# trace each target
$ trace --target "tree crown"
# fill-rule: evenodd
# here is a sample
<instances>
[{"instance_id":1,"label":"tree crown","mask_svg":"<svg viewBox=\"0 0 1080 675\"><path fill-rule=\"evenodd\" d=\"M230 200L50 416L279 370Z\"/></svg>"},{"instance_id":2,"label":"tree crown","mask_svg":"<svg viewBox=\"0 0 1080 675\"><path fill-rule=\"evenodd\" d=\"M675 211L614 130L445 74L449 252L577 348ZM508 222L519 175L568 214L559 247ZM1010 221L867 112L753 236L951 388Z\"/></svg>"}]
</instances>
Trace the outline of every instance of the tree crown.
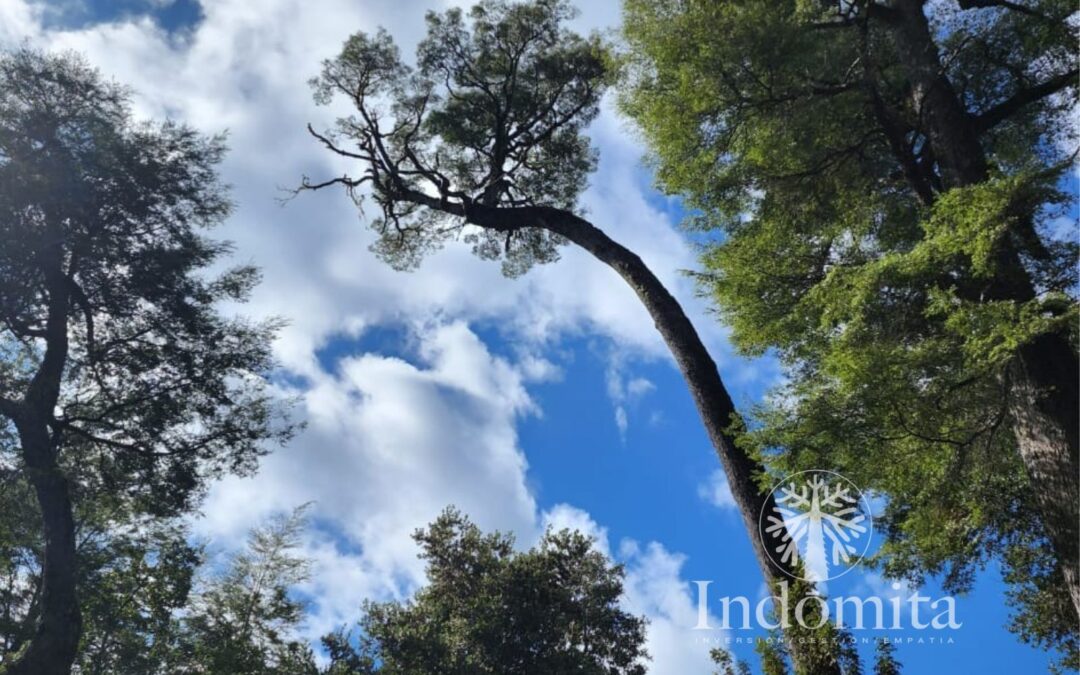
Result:
<instances>
[{"instance_id":1,"label":"tree crown","mask_svg":"<svg viewBox=\"0 0 1080 675\"><path fill-rule=\"evenodd\" d=\"M499 533L485 534L460 513L451 509L415 536L427 565L429 583L409 603L368 604L361 626L379 662L379 673L441 672L509 673L560 672L643 675L645 621L619 608L624 569L609 562L583 534L569 531L548 531L536 547L520 552L514 550L512 538Z\"/></svg>"},{"instance_id":2,"label":"tree crown","mask_svg":"<svg viewBox=\"0 0 1080 675\"><path fill-rule=\"evenodd\" d=\"M332 184L345 185L356 198L364 185L382 213L371 225L380 236L374 250L397 268L412 268L428 253L462 231L469 207L545 205L572 211L597 159L583 130L597 114L600 98L609 80L604 48L598 36L581 37L563 26L575 14L566 0L534 0L522 3L484 0L465 14L459 9L427 14L427 36L418 47L415 67L405 64L387 32L352 35L339 56L324 63L321 75L312 81L317 102L324 103L341 94L356 107L356 113L338 121L336 128L324 134L312 131L327 147L341 155L361 161L363 175L314 184L304 180L304 187L317 188ZM503 232L471 227L463 235L481 258L502 260L505 273L513 275L556 258L559 238L534 227Z\"/></svg>"},{"instance_id":3,"label":"tree crown","mask_svg":"<svg viewBox=\"0 0 1080 675\"><path fill-rule=\"evenodd\" d=\"M226 218L231 206L215 170L225 150L222 137L208 138L181 124L134 121L126 89L106 81L74 55L50 56L24 49L0 55L0 347L6 356L0 365L0 405L10 420L18 416L18 406L42 396L57 409L49 423L62 461L95 466L98 472L86 478L144 508L162 511L183 509L206 475L221 470L251 470L265 440L287 439L291 428L275 421L279 410L261 378L273 367L270 345L275 323L256 324L222 315L220 304L243 300L259 277L253 267L238 267L213 276L208 269L221 265L231 246L201 233Z\"/></svg>"}]
</instances>

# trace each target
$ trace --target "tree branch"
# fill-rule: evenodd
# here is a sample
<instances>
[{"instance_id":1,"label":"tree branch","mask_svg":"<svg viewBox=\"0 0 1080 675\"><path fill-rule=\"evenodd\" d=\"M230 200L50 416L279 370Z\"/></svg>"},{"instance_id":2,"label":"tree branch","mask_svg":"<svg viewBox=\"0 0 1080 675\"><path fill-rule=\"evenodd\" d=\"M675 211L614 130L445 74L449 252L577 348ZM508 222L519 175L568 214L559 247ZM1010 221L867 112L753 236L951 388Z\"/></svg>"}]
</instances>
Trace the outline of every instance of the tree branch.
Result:
<instances>
[{"instance_id":1,"label":"tree branch","mask_svg":"<svg viewBox=\"0 0 1080 675\"><path fill-rule=\"evenodd\" d=\"M997 8L1001 8L1025 14L1034 17L1050 21L1055 21L1055 19L1029 7L1007 0L958 0L958 4L961 9Z\"/></svg>"},{"instance_id":2,"label":"tree branch","mask_svg":"<svg viewBox=\"0 0 1080 675\"><path fill-rule=\"evenodd\" d=\"M1054 94L1069 86L1076 86L1080 70L1075 68L1067 72L1060 74L1032 87L1022 89L1006 100L990 108L978 116L974 117L974 121L979 133L983 133L1003 122L1026 106Z\"/></svg>"}]
</instances>

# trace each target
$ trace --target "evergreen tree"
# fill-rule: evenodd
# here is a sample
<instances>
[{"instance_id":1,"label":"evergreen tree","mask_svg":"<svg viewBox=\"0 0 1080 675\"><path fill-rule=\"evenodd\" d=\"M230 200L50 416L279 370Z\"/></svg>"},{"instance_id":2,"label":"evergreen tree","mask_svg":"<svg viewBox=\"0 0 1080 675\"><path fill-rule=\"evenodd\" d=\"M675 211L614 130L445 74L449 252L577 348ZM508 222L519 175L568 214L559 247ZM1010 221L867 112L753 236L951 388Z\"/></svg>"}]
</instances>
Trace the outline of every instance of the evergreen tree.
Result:
<instances>
[{"instance_id":1,"label":"evergreen tree","mask_svg":"<svg viewBox=\"0 0 1080 675\"><path fill-rule=\"evenodd\" d=\"M304 604L293 595L295 586L307 579L309 562L297 553L305 520L303 506L288 516L278 517L251 531L245 548L231 557L224 570L218 573L204 572L192 601L181 622L178 654L171 673L211 673L218 675L315 675L316 670L311 649L296 633L304 615Z\"/></svg>"},{"instance_id":2,"label":"evergreen tree","mask_svg":"<svg viewBox=\"0 0 1080 675\"><path fill-rule=\"evenodd\" d=\"M761 660L762 670L763 675L791 675L788 666L788 653L786 644L778 631L769 631L768 639L757 641L755 648Z\"/></svg>"},{"instance_id":3,"label":"evergreen tree","mask_svg":"<svg viewBox=\"0 0 1080 675\"><path fill-rule=\"evenodd\" d=\"M80 574L76 516L78 493L88 485L111 496L123 513L165 517L189 512L209 476L251 470L267 439L288 437L288 427L273 424L276 407L260 378L270 367L271 325L255 325L220 315L219 303L243 299L258 277L252 268L238 268L213 278L205 268L221 262L229 247L200 233L225 218L230 204L214 170L225 149L220 138L206 138L177 123L137 123L131 118L127 90L108 82L74 56L49 56L24 49L0 54L0 352L0 417L5 434L0 465L15 468L33 491L36 521L41 529L40 592L24 610L33 616L34 628L7 666L6 675L69 675L84 626L77 589Z\"/></svg>"},{"instance_id":4,"label":"evergreen tree","mask_svg":"<svg viewBox=\"0 0 1080 675\"><path fill-rule=\"evenodd\" d=\"M876 658L874 671L874 675L901 675L901 665L894 657L895 647L888 639L883 639L878 641L875 649L876 653Z\"/></svg>"},{"instance_id":5,"label":"evergreen tree","mask_svg":"<svg viewBox=\"0 0 1080 675\"><path fill-rule=\"evenodd\" d=\"M1074 660L1080 598L1080 475L1075 232L1059 237L1054 220L1075 206L1075 195L1059 189L1077 147L1070 116L1077 99L1075 5L1061 0L1023 2L768 0L631 0L626 3L627 73L623 106L639 122L653 150L661 186L687 197L693 214L687 225L707 232L701 287L715 299L738 347L754 355L773 348L787 366L789 383L759 411L755 432L742 439L780 470L829 467L890 498L882 521L887 540L881 559L892 577L943 573L950 592L963 591L991 555L1004 562L1019 612L1015 625L1025 639L1057 646ZM1032 565L1025 551L1034 548L1050 563Z\"/></svg>"},{"instance_id":6,"label":"evergreen tree","mask_svg":"<svg viewBox=\"0 0 1080 675\"><path fill-rule=\"evenodd\" d=\"M335 658L330 674L365 674L377 663L376 671L388 675L416 675L436 673L507 675L541 673L580 673L584 675L645 675L645 621L619 608L624 571L593 548L593 541L574 531L548 531L534 549L516 552L511 538L501 533L485 534L460 513L450 508L425 530L414 534L427 564L428 583L409 602L368 603L360 628L364 639L358 648L348 649L349 637L337 632L323 641Z\"/></svg>"},{"instance_id":7,"label":"evergreen tree","mask_svg":"<svg viewBox=\"0 0 1080 675\"><path fill-rule=\"evenodd\" d=\"M840 668L843 675L862 675L863 671L862 665L853 636L846 630L840 632L839 636L840 642L838 653L840 662Z\"/></svg>"}]
</instances>

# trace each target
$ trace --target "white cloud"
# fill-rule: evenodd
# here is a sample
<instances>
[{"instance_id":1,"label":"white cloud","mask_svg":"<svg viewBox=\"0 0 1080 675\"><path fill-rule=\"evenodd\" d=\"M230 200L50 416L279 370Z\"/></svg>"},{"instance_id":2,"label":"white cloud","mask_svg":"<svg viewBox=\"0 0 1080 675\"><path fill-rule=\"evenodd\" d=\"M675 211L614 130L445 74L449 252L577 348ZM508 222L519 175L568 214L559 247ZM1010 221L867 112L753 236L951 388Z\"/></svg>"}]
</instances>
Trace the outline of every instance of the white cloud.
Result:
<instances>
[{"instance_id":1,"label":"white cloud","mask_svg":"<svg viewBox=\"0 0 1080 675\"><path fill-rule=\"evenodd\" d=\"M655 390L655 385L647 378L630 376L626 373L629 357L625 351L617 349L608 355L608 367L606 373L606 383L608 395L613 405L615 423L624 442L629 426L629 409L634 406L647 394Z\"/></svg>"},{"instance_id":2,"label":"white cloud","mask_svg":"<svg viewBox=\"0 0 1080 675\"><path fill-rule=\"evenodd\" d=\"M577 531L593 539L597 550L608 556L612 556L608 536L607 529L597 524L587 512L567 504L558 504L542 514L541 523L543 530L550 529L557 531L564 529Z\"/></svg>"},{"instance_id":3,"label":"white cloud","mask_svg":"<svg viewBox=\"0 0 1080 675\"><path fill-rule=\"evenodd\" d=\"M722 469L716 469L709 476L707 480L698 486L698 496L708 503L721 509L736 509L737 505L732 494L726 475Z\"/></svg>"},{"instance_id":4,"label":"white cloud","mask_svg":"<svg viewBox=\"0 0 1080 675\"><path fill-rule=\"evenodd\" d=\"M703 633L692 629L698 622L698 607L689 583L681 578L681 569L685 561L684 556L667 551L661 544L653 542L643 546L627 539L620 547L621 558L626 561L627 573L625 590L627 608L634 612L648 616L650 620L647 647L652 659L649 672L655 675L680 675L710 672L711 661L708 656L710 645L705 639L713 641L724 637L714 630ZM709 625L716 625L718 619L710 614L708 618Z\"/></svg>"},{"instance_id":5,"label":"white cloud","mask_svg":"<svg viewBox=\"0 0 1080 675\"><path fill-rule=\"evenodd\" d=\"M714 630L704 633L693 630L699 619L697 602L690 585L680 574L686 558L680 554L669 552L661 543L651 542L644 546L631 539L624 539L615 553L610 550L607 530L595 522L585 511L561 503L543 515L542 523L557 530L564 528L577 530L595 539L599 550L624 564L626 573L624 584L624 608L633 614L647 617L649 621L646 648L650 655L649 672L655 675L681 675L710 672L709 643L725 636ZM710 613L708 617L711 626L719 621Z\"/></svg>"},{"instance_id":6,"label":"white cloud","mask_svg":"<svg viewBox=\"0 0 1080 675\"><path fill-rule=\"evenodd\" d=\"M268 456L254 479L229 478L214 488L204 508L205 516L196 524L198 533L216 542L236 542L247 528L270 514L313 501L311 516L322 531L309 543L316 570L309 592L317 599L313 633L356 618L362 598L397 596L423 582L423 570L410 533L434 519L445 506L457 505L483 528L530 533L535 529L536 504L525 483L527 463L518 445L514 420L534 409L516 367L493 355L462 322L418 329L422 366L371 354L343 359L337 375L322 375L303 394L303 413L308 426L293 444Z\"/></svg>"},{"instance_id":7,"label":"white cloud","mask_svg":"<svg viewBox=\"0 0 1080 675\"><path fill-rule=\"evenodd\" d=\"M305 194L281 207L278 186L295 186L302 175L333 176L349 169L305 134L307 122L323 128L343 109L314 107L306 82L351 32L386 25L408 55L422 30L424 9L451 4L406 0L391 3L349 0L217 0L203 3L204 20L188 33L169 35L149 19L130 19L72 30L44 29L45 3L7 0L0 3L0 44L79 50L108 76L135 88L137 115L178 118L210 134L228 130L231 150L221 169L238 207L219 234L235 242L239 260L261 266L264 279L244 313L290 319L274 347L283 366L301 385L299 415L309 426L291 445L266 457L256 478L224 480L211 491L197 530L223 548L239 544L245 531L268 515L313 500L314 528L306 544L316 572L306 589L316 603L310 634L354 620L362 598L400 597L422 583L424 574L409 533L454 503L484 528L515 531L522 541L532 541L547 524L568 524L594 533L607 549L606 532L582 512L565 505L540 513L528 483L526 450L520 446L516 425L522 416L540 414L528 393L529 384L559 379L558 344L568 334L604 337L618 363L613 401L622 431L630 424L626 408L649 394L653 383L627 374L634 360L670 358L650 319L627 284L581 250L567 248L560 263L535 270L516 282L502 279L496 266L475 259L463 246L450 246L411 275L394 272L367 252L372 238L345 194ZM608 103L590 130L602 160L582 200L597 225L638 253L687 308L722 366L744 378L761 374L731 361L723 331L706 315L681 269L694 267L696 256L659 208L646 197L648 177L639 164L641 150ZM703 651L687 643L686 626L695 623L679 556L653 543L624 545L618 556L628 564L628 603L650 616L649 642L655 673L703 672ZM327 371L317 350L335 338L390 324L404 325L417 346L415 363L375 354L351 354ZM498 326L519 348L513 357L495 357L468 326L482 320ZM604 27L617 20L615 3L583 3L582 27Z\"/></svg>"}]
</instances>

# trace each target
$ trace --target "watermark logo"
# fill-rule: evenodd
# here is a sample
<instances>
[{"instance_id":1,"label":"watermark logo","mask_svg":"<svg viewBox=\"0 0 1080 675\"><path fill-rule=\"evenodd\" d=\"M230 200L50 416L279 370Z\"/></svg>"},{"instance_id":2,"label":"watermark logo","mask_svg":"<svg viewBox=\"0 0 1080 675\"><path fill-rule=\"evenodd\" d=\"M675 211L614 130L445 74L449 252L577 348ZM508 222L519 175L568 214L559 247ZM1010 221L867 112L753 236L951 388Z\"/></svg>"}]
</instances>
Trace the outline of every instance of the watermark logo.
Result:
<instances>
[{"instance_id":1,"label":"watermark logo","mask_svg":"<svg viewBox=\"0 0 1080 675\"><path fill-rule=\"evenodd\" d=\"M853 630L958 630L963 624L957 619L955 599L950 596L935 598L921 595L917 588L906 597L902 585L894 581L891 592L872 591L864 597L856 595L826 597L824 582L842 576L858 565L868 552L872 537L872 513L869 499L854 483L838 473L824 470L812 470L792 474L774 486L759 518L759 535L769 557L776 566L791 577L813 582L809 588L783 579L773 586L771 596L759 597L755 605L747 596L722 596L716 604L719 626L713 626L709 589L713 581L695 580L698 604L695 630L770 629L786 630L796 626L815 632L829 622L836 627Z\"/></svg>"},{"instance_id":2,"label":"watermark logo","mask_svg":"<svg viewBox=\"0 0 1080 675\"><path fill-rule=\"evenodd\" d=\"M759 518L759 535L769 557L778 568L791 576L817 583L840 577L858 564L866 554L872 538L872 515L869 502L861 490L845 477L835 472L820 470L811 470L792 474L773 487Z\"/></svg>"}]
</instances>

